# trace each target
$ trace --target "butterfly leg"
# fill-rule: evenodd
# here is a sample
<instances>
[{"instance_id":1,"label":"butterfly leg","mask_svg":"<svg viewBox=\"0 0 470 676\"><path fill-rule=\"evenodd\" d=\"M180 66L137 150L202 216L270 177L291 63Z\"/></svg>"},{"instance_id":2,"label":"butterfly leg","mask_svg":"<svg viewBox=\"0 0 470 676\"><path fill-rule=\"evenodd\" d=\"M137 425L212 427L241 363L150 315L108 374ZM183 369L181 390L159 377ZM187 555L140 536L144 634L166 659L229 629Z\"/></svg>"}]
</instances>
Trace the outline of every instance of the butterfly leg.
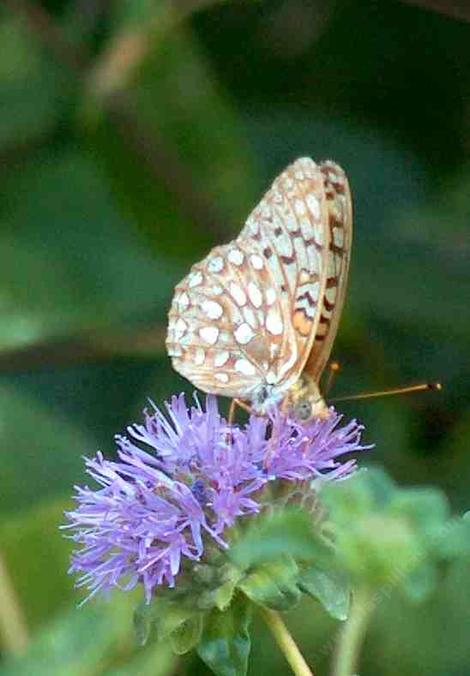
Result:
<instances>
[{"instance_id":1,"label":"butterfly leg","mask_svg":"<svg viewBox=\"0 0 470 676\"><path fill-rule=\"evenodd\" d=\"M331 361L328 366L328 373L325 385L323 388L323 396L326 398L330 391L333 385L335 379L341 367L338 361Z\"/></svg>"},{"instance_id":2,"label":"butterfly leg","mask_svg":"<svg viewBox=\"0 0 470 676\"><path fill-rule=\"evenodd\" d=\"M234 423L236 411L237 406L245 410L250 414L252 413L251 407L241 400L237 398L231 400L228 417L228 424L231 425Z\"/></svg>"},{"instance_id":3,"label":"butterfly leg","mask_svg":"<svg viewBox=\"0 0 470 676\"><path fill-rule=\"evenodd\" d=\"M232 399L230 404L228 416L228 423L230 426L233 425L235 417L236 409L237 406L236 399Z\"/></svg>"}]
</instances>

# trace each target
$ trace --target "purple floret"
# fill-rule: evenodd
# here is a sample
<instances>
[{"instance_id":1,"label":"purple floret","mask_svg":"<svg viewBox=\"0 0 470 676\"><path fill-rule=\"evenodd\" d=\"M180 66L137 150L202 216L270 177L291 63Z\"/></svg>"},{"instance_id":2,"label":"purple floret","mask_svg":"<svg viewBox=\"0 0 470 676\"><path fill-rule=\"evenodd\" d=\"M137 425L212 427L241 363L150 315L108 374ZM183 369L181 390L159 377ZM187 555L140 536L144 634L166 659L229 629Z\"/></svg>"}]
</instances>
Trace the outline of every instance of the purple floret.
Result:
<instances>
[{"instance_id":1,"label":"purple floret","mask_svg":"<svg viewBox=\"0 0 470 676\"><path fill-rule=\"evenodd\" d=\"M346 477L355 469L356 462L353 458L340 463L339 458L345 454L366 449L360 442L362 427L354 420L340 427L341 417L332 409L329 419L300 424L275 410L266 419L252 415L245 426L231 425L220 415L215 397L208 395L204 409L198 401L191 407L187 406L184 396L180 394L166 404L166 416L157 407L145 412L144 424L129 426L126 436L116 436L118 460L105 460L100 452L93 459L85 459L87 471L99 488L76 487L76 509L66 513L72 539L81 547L73 553L70 572L79 574L77 586L86 586L91 595L117 587L129 590L139 583L143 584L148 602L158 585L174 586L183 559L199 561L209 540L222 548L229 546L222 535L237 519L260 512L262 489L270 482L281 479L293 482L317 479L338 479Z\"/></svg>"}]
</instances>

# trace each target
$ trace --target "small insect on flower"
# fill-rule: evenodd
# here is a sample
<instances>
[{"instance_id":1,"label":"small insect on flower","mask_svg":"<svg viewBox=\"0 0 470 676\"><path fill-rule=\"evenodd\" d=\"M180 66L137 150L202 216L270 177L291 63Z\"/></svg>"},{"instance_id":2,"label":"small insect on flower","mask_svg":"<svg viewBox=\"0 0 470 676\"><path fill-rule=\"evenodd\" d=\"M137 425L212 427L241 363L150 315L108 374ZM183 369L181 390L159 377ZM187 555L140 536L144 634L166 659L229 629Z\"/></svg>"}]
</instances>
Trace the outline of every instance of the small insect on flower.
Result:
<instances>
[{"instance_id":1,"label":"small insect on flower","mask_svg":"<svg viewBox=\"0 0 470 676\"><path fill-rule=\"evenodd\" d=\"M169 314L167 346L174 368L202 391L249 401L255 411L262 413L281 401L301 420L328 415L328 409L319 389L319 381L330 354L337 330L346 291L352 236L352 206L350 189L345 173L337 164L328 161L317 164L310 158L300 158L277 177L272 186L248 218L238 238L226 245L215 247L204 260L194 265L188 275L177 285Z\"/></svg>"},{"instance_id":2,"label":"small insect on flower","mask_svg":"<svg viewBox=\"0 0 470 676\"><path fill-rule=\"evenodd\" d=\"M183 567L203 558L209 543L223 551L229 546L225 532L239 520L259 512L263 507L263 489L267 484L280 479L289 482L317 479L328 480L346 477L355 469L355 459L339 460L342 455L367 448L361 445L361 427L354 420L341 427L341 417L332 410L328 419L317 419L301 424L276 410L266 417L252 415L245 426L230 426L219 412L215 397L209 395L204 408L197 400L191 408L187 406L182 394L166 404L166 416L157 408L145 413L145 424L129 426L127 436L116 436L118 460L106 460L101 453L86 461L87 472L97 484L98 488L76 487L76 508L66 513L69 522L65 527L79 547L73 554L70 572L79 574L77 585L89 589L89 597L112 588L130 589L142 583L148 603L158 585L174 586L176 577Z\"/></svg>"}]
</instances>

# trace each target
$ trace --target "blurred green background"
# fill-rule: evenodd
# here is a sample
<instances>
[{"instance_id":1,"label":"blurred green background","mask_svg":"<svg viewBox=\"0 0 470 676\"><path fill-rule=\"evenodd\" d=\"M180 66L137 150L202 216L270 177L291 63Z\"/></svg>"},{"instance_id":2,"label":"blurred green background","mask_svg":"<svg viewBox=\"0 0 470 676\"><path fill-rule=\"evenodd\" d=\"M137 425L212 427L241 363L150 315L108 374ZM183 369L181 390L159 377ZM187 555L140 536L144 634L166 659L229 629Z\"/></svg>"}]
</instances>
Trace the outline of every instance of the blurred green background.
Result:
<instances>
[{"instance_id":1,"label":"blurred green background","mask_svg":"<svg viewBox=\"0 0 470 676\"><path fill-rule=\"evenodd\" d=\"M444 392L344 404L344 413L361 418L376 449L368 460L383 465L402 484L432 483L445 489L455 511L470 507L469 332L470 328L470 8L460 3L428 2L443 13L396 0L165 1L161 0L3 0L0 11L0 607L1 674L107 675L208 674L195 656L176 661L162 646L134 648L131 594L76 609L80 597L66 573L70 546L57 531L75 483L84 481L82 454L113 451L113 435L138 418L148 396L158 402L190 386L172 372L164 347L166 316L174 285L212 245L231 239L274 176L299 155L336 159L349 173L355 202L355 237L348 299L333 355L343 364L334 395L441 379ZM470 675L469 603L470 572L461 564L449 570L438 596L415 608L393 594L380 603L365 646L361 675L391 674ZM318 675L327 674L337 625L310 601L286 618ZM285 662L261 625L254 641L251 673L287 674Z\"/></svg>"}]
</instances>

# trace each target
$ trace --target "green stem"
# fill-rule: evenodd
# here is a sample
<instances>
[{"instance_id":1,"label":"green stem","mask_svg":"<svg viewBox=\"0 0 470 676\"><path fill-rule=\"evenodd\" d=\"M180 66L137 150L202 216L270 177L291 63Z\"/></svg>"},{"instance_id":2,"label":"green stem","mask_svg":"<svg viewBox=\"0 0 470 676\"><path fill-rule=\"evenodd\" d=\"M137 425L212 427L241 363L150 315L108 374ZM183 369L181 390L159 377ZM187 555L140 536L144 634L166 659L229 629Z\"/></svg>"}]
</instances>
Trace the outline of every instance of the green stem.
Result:
<instances>
[{"instance_id":1,"label":"green stem","mask_svg":"<svg viewBox=\"0 0 470 676\"><path fill-rule=\"evenodd\" d=\"M315 676L307 664L292 636L283 621L280 615L276 612L263 607L260 611L263 618L270 630L290 666L293 673L297 676Z\"/></svg>"},{"instance_id":2,"label":"green stem","mask_svg":"<svg viewBox=\"0 0 470 676\"><path fill-rule=\"evenodd\" d=\"M369 618L374 607L372 593L368 588L359 588L354 591L353 596L351 611L348 619L342 628L339 635L337 645L332 674L335 676L353 676L356 672L357 665L359 660L360 651L366 631Z\"/></svg>"},{"instance_id":3,"label":"green stem","mask_svg":"<svg viewBox=\"0 0 470 676\"><path fill-rule=\"evenodd\" d=\"M25 649L28 642L28 634L26 625L16 592L6 566L3 556L0 551L0 642L5 651L14 654L21 654Z\"/></svg>"}]
</instances>

